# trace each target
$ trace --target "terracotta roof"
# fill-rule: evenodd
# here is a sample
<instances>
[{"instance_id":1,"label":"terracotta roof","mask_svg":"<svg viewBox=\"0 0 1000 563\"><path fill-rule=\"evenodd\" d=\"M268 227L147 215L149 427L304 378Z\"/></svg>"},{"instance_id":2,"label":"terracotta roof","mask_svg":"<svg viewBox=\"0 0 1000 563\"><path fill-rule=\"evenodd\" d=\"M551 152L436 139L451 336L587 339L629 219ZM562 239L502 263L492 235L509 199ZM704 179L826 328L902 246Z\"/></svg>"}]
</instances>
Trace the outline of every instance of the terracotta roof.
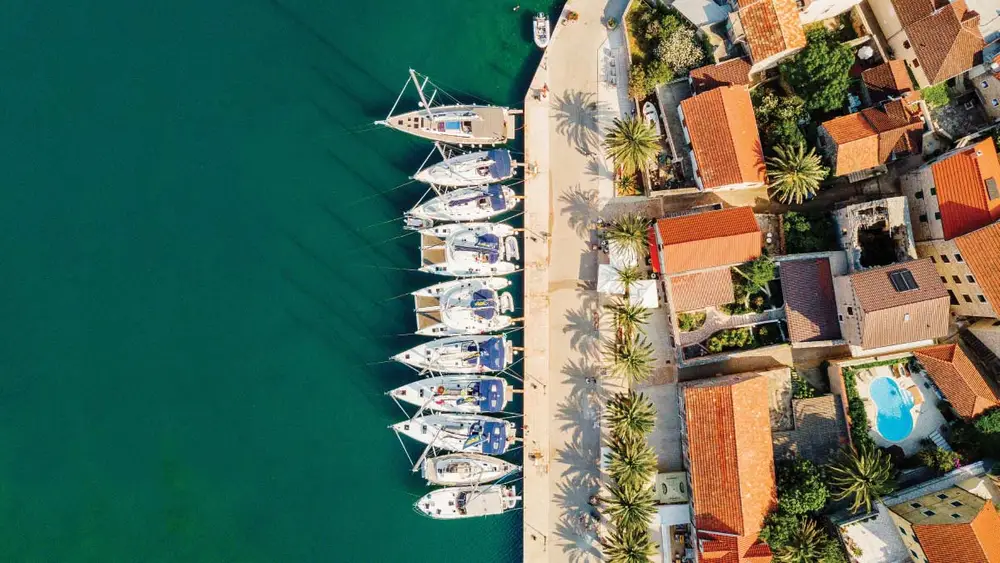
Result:
<instances>
[{"instance_id":1,"label":"terracotta roof","mask_svg":"<svg viewBox=\"0 0 1000 563\"><path fill-rule=\"evenodd\" d=\"M756 63L783 52L805 47L806 39L799 18L798 8L794 0L739 0L738 14L743 27L751 60Z\"/></svg>"},{"instance_id":2,"label":"terracotta roof","mask_svg":"<svg viewBox=\"0 0 1000 563\"><path fill-rule=\"evenodd\" d=\"M756 538L748 538L744 536L735 537L702 533L698 533L698 539L701 544L701 561L709 561L715 563L770 563L773 555L769 546Z\"/></svg>"},{"instance_id":3,"label":"terracotta roof","mask_svg":"<svg viewBox=\"0 0 1000 563\"><path fill-rule=\"evenodd\" d=\"M995 314L1000 315L1000 249L1000 223L996 223L959 237L955 239L955 243L983 293L992 307Z\"/></svg>"},{"instance_id":4,"label":"terracotta roof","mask_svg":"<svg viewBox=\"0 0 1000 563\"><path fill-rule=\"evenodd\" d=\"M933 263L928 258L866 270L850 276L853 291L862 310L862 348L870 349L937 338L947 334L949 318L949 296ZM906 270L910 272L918 287L908 291L896 291L890 279L890 273Z\"/></svg>"},{"instance_id":5,"label":"terracotta roof","mask_svg":"<svg viewBox=\"0 0 1000 563\"><path fill-rule=\"evenodd\" d=\"M728 267L709 271L670 277L671 298L675 311L680 312L696 310L711 306L732 303L735 299L732 278L732 272Z\"/></svg>"},{"instance_id":6,"label":"terracotta roof","mask_svg":"<svg viewBox=\"0 0 1000 563\"><path fill-rule=\"evenodd\" d=\"M959 415L965 418L972 418L989 408L1000 405L1000 399L981 374L961 349L956 344L945 344L916 350L914 354Z\"/></svg>"},{"instance_id":7,"label":"terracotta roof","mask_svg":"<svg viewBox=\"0 0 1000 563\"><path fill-rule=\"evenodd\" d=\"M981 55L985 42L979 28L979 14L968 9L965 0L955 0L936 11L928 12L926 16L908 24L904 23L904 29L918 59L929 82L935 84L964 72L981 62Z\"/></svg>"},{"instance_id":8,"label":"terracotta roof","mask_svg":"<svg viewBox=\"0 0 1000 563\"><path fill-rule=\"evenodd\" d=\"M910 78L903 60L892 60L888 62L866 70L862 72L862 80L872 99L877 104L891 97L899 97L905 93L914 92L914 87Z\"/></svg>"},{"instance_id":9,"label":"terracotta roof","mask_svg":"<svg viewBox=\"0 0 1000 563\"><path fill-rule=\"evenodd\" d=\"M749 75L751 66L744 58L735 58L730 60L711 65L704 66L690 71L690 77L694 91L698 93L705 92L720 86L741 85L746 85L750 83Z\"/></svg>"},{"instance_id":10,"label":"terracotta roof","mask_svg":"<svg viewBox=\"0 0 1000 563\"><path fill-rule=\"evenodd\" d=\"M921 149L921 139L924 125L916 106L901 100L893 100L878 107L869 108L859 112L835 118L821 124L830 136L836 146L836 161L835 175L843 175L872 168L889 161L893 154L919 153Z\"/></svg>"},{"instance_id":11,"label":"terracotta roof","mask_svg":"<svg viewBox=\"0 0 1000 563\"><path fill-rule=\"evenodd\" d=\"M722 541L724 535L736 536L736 545L719 546L725 551L735 551L735 561L755 560L750 557L770 557L755 546L766 516L776 505L776 489L770 427L768 379L755 374L735 375L682 384L689 472L695 524L699 537L706 536Z\"/></svg>"},{"instance_id":12,"label":"terracotta roof","mask_svg":"<svg viewBox=\"0 0 1000 563\"><path fill-rule=\"evenodd\" d=\"M793 260L781 262L779 268L790 339L794 342L824 341L840 339L841 335L829 259L823 258L811 260Z\"/></svg>"},{"instance_id":13,"label":"terracotta roof","mask_svg":"<svg viewBox=\"0 0 1000 563\"><path fill-rule=\"evenodd\" d=\"M905 26L924 18L931 14L935 10L948 4L946 0L890 0L900 21L901 25Z\"/></svg>"},{"instance_id":14,"label":"terracotta roof","mask_svg":"<svg viewBox=\"0 0 1000 563\"><path fill-rule=\"evenodd\" d=\"M750 183L764 183L766 176L762 150L749 92L745 86L723 86L681 101L685 127L689 134L699 174L704 188L710 189L733 184Z\"/></svg>"},{"instance_id":15,"label":"terracotta roof","mask_svg":"<svg viewBox=\"0 0 1000 563\"><path fill-rule=\"evenodd\" d=\"M950 563L958 561L965 563L999 563L1000 557L1000 518L993 503L986 501L972 522L963 522L951 524L914 525L913 529L928 561L932 563Z\"/></svg>"},{"instance_id":16,"label":"terracotta roof","mask_svg":"<svg viewBox=\"0 0 1000 563\"><path fill-rule=\"evenodd\" d=\"M762 245L761 232L750 207L737 207L727 209L658 220L656 226L662 247L660 251L666 274L678 273L746 262L759 256Z\"/></svg>"},{"instance_id":17,"label":"terracotta roof","mask_svg":"<svg viewBox=\"0 0 1000 563\"><path fill-rule=\"evenodd\" d=\"M987 225L1000 218L1000 198L990 200L986 182L991 180L1000 191L1000 162L992 139L988 138L972 146L961 150L931 165L941 216L941 221L945 239L950 239Z\"/></svg>"}]
</instances>

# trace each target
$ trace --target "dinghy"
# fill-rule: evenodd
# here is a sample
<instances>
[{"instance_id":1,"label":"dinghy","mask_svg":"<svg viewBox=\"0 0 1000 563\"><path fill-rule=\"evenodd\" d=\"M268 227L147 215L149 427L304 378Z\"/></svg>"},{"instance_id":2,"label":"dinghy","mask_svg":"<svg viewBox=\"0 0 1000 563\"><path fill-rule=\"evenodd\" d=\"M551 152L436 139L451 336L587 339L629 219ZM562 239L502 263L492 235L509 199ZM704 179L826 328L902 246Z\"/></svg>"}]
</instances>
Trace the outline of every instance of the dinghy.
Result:
<instances>
[{"instance_id":1,"label":"dinghy","mask_svg":"<svg viewBox=\"0 0 1000 563\"><path fill-rule=\"evenodd\" d=\"M399 387L389 392L390 397L422 408L442 412L480 414L502 412L506 406L513 398L513 388L503 377L491 377L460 375L443 375L419 380Z\"/></svg>"},{"instance_id":2,"label":"dinghy","mask_svg":"<svg viewBox=\"0 0 1000 563\"><path fill-rule=\"evenodd\" d=\"M514 310L514 301L510 293L499 291L509 286L511 282L505 278L466 278L439 283L412 293L414 297L417 326L416 334L435 337L496 332L510 326L514 321L509 315L503 314Z\"/></svg>"},{"instance_id":3,"label":"dinghy","mask_svg":"<svg viewBox=\"0 0 1000 563\"><path fill-rule=\"evenodd\" d=\"M469 452L490 455L503 455L516 440L516 428L513 422L481 415L465 414L428 414L394 424L391 428L398 433L439 450L458 452Z\"/></svg>"},{"instance_id":4,"label":"dinghy","mask_svg":"<svg viewBox=\"0 0 1000 563\"><path fill-rule=\"evenodd\" d=\"M404 227L416 230L423 230L431 227L437 222L462 221L477 221L486 220L509 211L518 205L519 199L510 187L497 184L459 188L442 194L416 206L405 214Z\"/></svg>"},{"instance_id":5,"label":"dinghy","mask_svg":"<svg viewBox=\"0 0 1000 563\"><path fill-rule=\"evenodd\" d=\"M533 21L533 30L534 42L539 48L544 49L547 47L550 41L550 23L547 14L540 12L536 14L536 15Z\"/></svg>"},{"instance_id":6,"label":"dinghy","mask_svg":"<svg viewBox=\"0 0 1000 563\"><path fill-rule=\"evenodd\" d=\"M474 485L493 482L519 470L519 466L501 459L484 455L471 453L455 453L432 457L426 457L421 464L421 476L431 484L450 486L463 485Z\"/></svg>"},{"instance_id":7,"label":"dinghy","mask_svg":"<svg viewBox=\"0 0 1000 563\"><path fill-rule=\"evenodd\" d=\"M472 487L451 487L437 489L428 493L416 502L414 506L418 512L432 518L445 520L497 515L516 507L521 497L517 496L515 488L509 485L498 485L484 488Z\"/></svg>"},{"instance_id":8,"label":"dinghy","mask_svg":"<svg viewBox=\"0 0 1000 563\"><path fill-rule=\"evenodd\" d=\"M436 226L420 230L421 236L421 271L425 272L458 277L489 276L505 275L514 272L517 268L515 262L519 260L519 247L514 227L504 224L480 223L455 223Z\"/></svg>"},{"instance_id":9,"label":"dinghy","mask_svg":"<svg viewBox=\"0 0 1000 563\"><path fill-rule=\"evenodd\" d=\"M643 115L646 120L655 131L658 138L662 136L662 130L659 118L658 117L658 113L654 104L648 101L643 106Z\"/></svg>"},{"instance_id":10,"label":"dinghy","mask_svg":"<svg viewBox=\"0 0 1000 563\"><path fill-rule=\"evenodd\" d=\"M457 187L496 183L513 177L515 170L510 151L503 149L486 150L455 156L420 171L412 178L418 181L443 187Z\"/></svg>"},{"instance_id":11,"label":"dinghy","mask_svg":"<svg viewBox=\"0 0 1000 563\"><path fill-rule=\"evenodd\" d=\"M393 356L393 359L421 371L455 374L479 374L503 371L513 360L513 346L504 335L474 335L442 338L430 341Z\"/></svg>"}]
</instances>

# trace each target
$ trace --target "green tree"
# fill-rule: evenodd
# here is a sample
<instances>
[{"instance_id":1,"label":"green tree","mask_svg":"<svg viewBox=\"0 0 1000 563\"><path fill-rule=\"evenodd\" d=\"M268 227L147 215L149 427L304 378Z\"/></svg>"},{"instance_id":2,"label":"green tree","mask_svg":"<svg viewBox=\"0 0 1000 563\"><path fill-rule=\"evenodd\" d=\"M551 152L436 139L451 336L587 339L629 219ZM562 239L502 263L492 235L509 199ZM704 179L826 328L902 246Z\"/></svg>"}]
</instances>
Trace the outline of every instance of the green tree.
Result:
<instances>
[{"instance_id":1,"label":"green tree","mask_svg":"<svg viewBox=\"0 0 1000 563\"><path fill-rule=\"evenodd\" d=\"M799 122L808 120L808 114L805 108L805 101L796 95L780 96L768 90L759 88L754 90L752 94L755 116L761 136L762 143L770 155L770 148L780 145L793 146L807 142L799 126Z\"/></svg>"},{"instance_id":2,"label":"green tree","mask_svg":"<svg viewBox=\"0 0 1000 563\"><path fill-rule=\"evenodd\" d=\"M655 423L656 413L655 408L651 401L642 394L631 390L614 394L608 401L605 415L611 429L612 434L619 436L646 437L652 432Z\"/></svg>"},{"instance_id":3,"label":"green tree","mask_svg":"<svg viewBox=\"0 0 1000 563\"><path fill-rule=\"evenodd\" d=\"M617 299L605 305L605 308L612 316L615 326L622 332L622 336L627 339L630 339L637 333L646 334L644 326L649 320L651 316L651 311L644 307L632 303L628 300L624 299Z\"/></svg>"},{"instance_id":4,"label":"green tree","mask_svg":"<svg viewBox=\"0 0 1000 563\"><path fill-rule=\"evenodd\" d=\"M634 175L620 175L616 180L616 196L630 196L637 195L637 183Z\"/></svg>"},{"instance_id":5,"label":"green tree","mask_svg":"<svg viewBox=\"0 0 1000 563\"><path fill-rule=\"evenodd\" d=\"M675 74L685 74L691 69L699 66L704 62L705 52L696 39L694 30L683 28L675 31L665 39L661 41L654 54L657 59L667 64Z\"/></svg>"},{"instance_id":6,"label":"green tree","mask_svg":"<svg viewBox=\"0 0 1000 563\"><path fill-rule=\"evenodd\" d=\"M835 229L827 213L815 214L799 213L790 211L783 215L783 230L785 234L786 251L791 254L798 253L805 253L832 250L836 247Z\"/></svg>"},{"instance_id":7,"label":"green tree","mask_svg":"<svg viewBox=\"0 0 1000 563\"><path fill-rule=\"evenodd\" d=\"M606 359L610 364L610 370L613 375L620 378L627 384L631 385L645 382L650 376L652 371L653 357L653 347L647 340L633 335L632 338L622 339L622 341L610 341L605 346L605 353Z\"/></svg>"},{"instance_id":8,"label":"green tree","mask_svg":"<svg viewBox=\"0 0 1000 563\"><path fill-rule=\"evenodd\" d=\"M974 425L977 430L983 434L987 435L1000 433L1000 407L996 407L979 415L974 421Z\"/></svg>"},{"instance_id":9,"label":"green tree","mask_svg":"<svg viewBox=\"0 0 1000 563\"><path fill-rule=\"evenodd\" d=\"M790 543L793 536L801 526L800 517L780 510L768 514L765 524L760 533L760 538L766 542L773 549Z\"/></svg>"},{"instance_id":10,"label":"green tree","mask_svg":"<svg viewBox=\"0 0 1000 563\"><path fill-rule=\"evenodd\" d=\"M921 96L930 108L936 108L948 105L951 101L949 95L947 83L943 82L920 90Z\"/></svg>"},{"instance_id":11,"label":"green tree","mask_svg":"<svg viewBox=\"0 0 1000 563\"><path fill-rule=\"evenodd\" d=\"M777 485L779 493L779 509L791 514L802 514L818 512L825 506L829 497L829 492L826 486L824 477L818 467L806 458L797 458L791 461L779 464L777 468Z\"/></svg>"},{"instance_id":12,"label":"green tree","mask_svg":"<svg viewBox=\"0 0 1000 563\"><path fill-rule=\"evenodd\" d=\"M804 143L792 147L780 146L775 147L776 156L767 158L767 175L770 181L771 194L783 203L791 203L800 204L808 197L814 196L818 189L821 181L826 178L829 169L821 165L821 159L811 147L806 153Z\"/></svg>"},{"instance_id":13,"label":"green tree","mask_svg":"<svg viewBox=\"0 0 1000 563\"><path fill-rule=\"evenodd\" d=\"M933 447L923 449L917 453L917 458L920 463L925 466L932 469L941 474L949 472L955 469L961 461L961 456L956 452L947 450L937 447Z\"/></svg>"},{"instance_id":14,"label":"green tree","mask_svg":"<svg viewBox=\"0 0 1000 563\"><path fill-rule=\"evenodd\" d=\"M806 518L791 534L786 543L777 547L773 546L774 552L773 560L777 563L832 563L844 560L843 554L833 538L823 530L811 519Z\"/></svg>"},{"instance_id":15,"label":"green tree","mask_svg":"<svg viewBox=\"0 0 1000 563\"><path fill-rule=\"evenodd\" d=\"M611 222L604 235L609 242L615 243L622 249L633 252L641 259L648 251L648 231L652 221L639 213L627 213L618 217Z\"/></svg>"},{"instance_id":16,"label":"green tree","mask_svg":"<svg viewBox=\"0 0 1000 563\"><path fill-rule=\"evenodd\" d=\"M656 512L653 488L647 485L642 486L626 487L619 483L614 483L609 487L610 496L602 500L606 510L616 528L621 529L639 531L646 531L653 516Z\"/></svg>"},{"instance_id":17,"label":"green tree","mask_svg":"<svg viewBox=\"0 0 1000 563\"><path fill-rule=\"evenodd\" d=\"M629 299L631 293L631 289L635 286L637 282L645 278L643 271L637 266L627 266L617 270L617 274L616 274L618 282L622 284L625 299Z\"/></svg>"},{"instance_id":18,"label":"green tree","mask_svg":"<svg viewBox=\"0 0 1000 563\"><path fill-rule=\"evenodd\" d=\"M775 264L769 257L762 255L752 261L740 267L734 267L731 269L746 281L736 288L737 297L743 301L745 307L749 307L749 299L751 294L758 290L770 296L770 291L768 287L769 282L775 279Z\"/></svg>"},{"instance_id":19,"label":"green tree","mask_svg":"<svg viewBox=\"0 0 1000 563\"><path fill-rule=\"evenodd\" d=\"M610 563L648 563L657 552L656 545L652 540L648 530L627 528L622 529L616 527L610 529L607 537L601 540L606 561Z\"/></svg>"},{"instance_id":20,"label":"green tree","mask_svg":"<svg viewBox=\"0 0 1000 563\"><path fill-rule=\"evenodd\" d=\"M604 143L609 155L617 168L621 170L622 174L630 175L642 170L652 163L660 148L658 136L652 126L644 119L633 117L627 117L623 119L615 118L612 126L605 138Z\"/></svg>"},{"instance_id":21,"label":"green tree","mask_svg":"<svg viewBox=\"0 0 1000 563\"><path fill-rule=\"evenodd\" d=\"M613 434L608 442L611 451L607 456L609 473L615 481L626 487L650 486L650 480L656 475L657 461L656 455L643 436L628 433L626 434Z\"/></svg>"},{"instance_id":22,"label":"green tree","mask_svg":"<svg viewBox=\"0 0 1000 563\"><path fill-rule=\"evenodd\" d=\"M851 499L851 512L857 512L863 508L866 512L870 512L875 501L893 490L893 468L889 456L882 451L868 444L847 451L839 463L828 466L829 481L836 492L833 496L833 500Z\"/></svg>"},{"instance_id":23,"label":"green tree","mask_svg":"<svg viewBox=\"0 0 1000 563\"><path fill-rule=\"evenodd\" d=\"M838 42L831 32L823 28L814 28L807 33L807 46L795 56L780 63L779 70L782 76L795 92L804 99L806 108L811 111L831 111L840 108L846 103L850 79L849 72L854 60L854 55L851 48Z\"/></svg>"}]
</instances>

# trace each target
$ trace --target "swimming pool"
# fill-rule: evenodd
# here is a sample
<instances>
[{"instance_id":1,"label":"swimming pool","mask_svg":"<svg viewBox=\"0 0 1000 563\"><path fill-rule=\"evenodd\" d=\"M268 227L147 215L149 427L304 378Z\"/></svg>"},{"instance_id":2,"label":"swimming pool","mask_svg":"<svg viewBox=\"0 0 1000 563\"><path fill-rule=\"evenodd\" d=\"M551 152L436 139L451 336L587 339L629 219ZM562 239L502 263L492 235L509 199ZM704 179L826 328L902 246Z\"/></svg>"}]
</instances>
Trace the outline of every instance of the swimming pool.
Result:
<instances>
[{"instance_id":1,"label":"swimming pool","mask_svg":"<svg viewBox=\"0 0 1000 563\"><path fill-rule=\"evenodd\" d=\"M913 428L914 422L910 409L914 403L912 395L907 391L901 389L895 380L889 377L883 376L875 379L870 383L869 392L871 397L877 408L876 427L880 435L888 441L897 442L902 440L909 436Z\"/></svg>"}]
</instances>

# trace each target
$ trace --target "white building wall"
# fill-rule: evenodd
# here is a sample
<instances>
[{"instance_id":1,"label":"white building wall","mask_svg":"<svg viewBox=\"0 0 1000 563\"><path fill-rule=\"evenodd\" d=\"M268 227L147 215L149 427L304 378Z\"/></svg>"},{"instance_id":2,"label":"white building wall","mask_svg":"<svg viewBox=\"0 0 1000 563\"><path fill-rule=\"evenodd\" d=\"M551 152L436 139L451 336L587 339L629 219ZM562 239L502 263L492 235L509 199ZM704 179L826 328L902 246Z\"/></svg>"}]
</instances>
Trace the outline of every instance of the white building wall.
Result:
<instances>
[{"instance_id":1,"label":"white building wall","mask_svg":"<svg viewBox=\"0 0 1000 563\"><path fill-rule=\"evenodd\" d=\"M800 21L804 25L825 19L834 17L849 10L854 6L860 3L861 0L816 0L810 4L807 8L800 12Z\"/></svg>"},{"instance_id":2,"label":"white building wall","mask_svg":"<svg viewBox=\"0 0 1000 563\"><path fill-rule=\"evenodd\" d=\"M943 227L940 217L940 210L935 189L932 170L927 164L905 175L900 178L901 189L909 207L911 224L915 241L926 241L944 238Z\"/></svg>"},{"instance_id":3,"label":"white building wall","mask_svg":"<svg viewBox=\"0 0 1000 563\"><path fill-rule=\"evenodd\" d=\"M957 303L952 302L951 309L952 313L962 316L985 317L997 318L997 314L981 288L975 275L961 256L959 249L953 239L948 241L940 240L928 241L917 244L917 253L920 258L929 257L933 261L942 281Z\"/></svg>"}]
</instances>

